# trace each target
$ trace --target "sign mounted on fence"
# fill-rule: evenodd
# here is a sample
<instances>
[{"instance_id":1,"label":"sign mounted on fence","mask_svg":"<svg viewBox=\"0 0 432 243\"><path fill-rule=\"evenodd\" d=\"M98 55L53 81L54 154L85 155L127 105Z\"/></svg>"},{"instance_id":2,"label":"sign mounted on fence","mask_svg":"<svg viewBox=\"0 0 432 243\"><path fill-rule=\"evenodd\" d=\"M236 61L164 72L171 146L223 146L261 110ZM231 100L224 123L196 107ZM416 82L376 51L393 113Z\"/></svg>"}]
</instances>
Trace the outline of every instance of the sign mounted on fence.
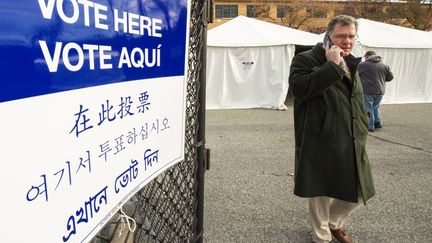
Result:
<instances>
[{"instance_id":1,"label":"sign mounted on fence","mask_svg":"<svg viewBox=\"0 0 432 243\"><path fill-rule=\"evenodd\" d=\"M185 109L190 0L163 1L155 0L128 1L92 0L3 0L0 4L0 148L0 179L3 185L2 202L6 220L1 223L3 242L88 242L121 206L141 188L159 174L184 158Z\"/></svg>"}]
</instances>

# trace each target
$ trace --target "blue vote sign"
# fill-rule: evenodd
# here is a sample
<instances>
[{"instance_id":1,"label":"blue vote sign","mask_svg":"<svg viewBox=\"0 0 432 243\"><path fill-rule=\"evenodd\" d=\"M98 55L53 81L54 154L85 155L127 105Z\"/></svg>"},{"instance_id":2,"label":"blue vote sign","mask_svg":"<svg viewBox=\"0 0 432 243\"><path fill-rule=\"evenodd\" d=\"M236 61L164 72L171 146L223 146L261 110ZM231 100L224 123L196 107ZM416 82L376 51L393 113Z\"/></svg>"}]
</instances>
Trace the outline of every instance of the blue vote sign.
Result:
<instances>
[{"instance_id":1,"label":"blue vote sign","mask_svg":"<svg viewBox=\"0 0 432 243\"><path fill-rule=\"evenodd\" d=\"M1 0L0 5L0 113L2 117L0 121L0 181L3 186L2 203L8 223L2 224L2 242L88 242L137 191L165 170L184 159L184 144L187 62L190 10L191 0L117 0ZM22 234L23 227L27 233Z\"/></svg>"},{"instance_id":2,"label":"blue vote sign","mask_svg":"<svg viewBox=\"0 0 432 243\"><path fill-rule=\"evenodd\" d=\"M0 85L0 102L76 89L140 79L181 75L184 73L186 33L184 28L187 17L187 9L183 7L186 1L162 1L158 0L142 1L132 1L48 0L5 0L0 3L1 10L0 35L0 71L2 78Z\"/></svg>"}]
</instances>

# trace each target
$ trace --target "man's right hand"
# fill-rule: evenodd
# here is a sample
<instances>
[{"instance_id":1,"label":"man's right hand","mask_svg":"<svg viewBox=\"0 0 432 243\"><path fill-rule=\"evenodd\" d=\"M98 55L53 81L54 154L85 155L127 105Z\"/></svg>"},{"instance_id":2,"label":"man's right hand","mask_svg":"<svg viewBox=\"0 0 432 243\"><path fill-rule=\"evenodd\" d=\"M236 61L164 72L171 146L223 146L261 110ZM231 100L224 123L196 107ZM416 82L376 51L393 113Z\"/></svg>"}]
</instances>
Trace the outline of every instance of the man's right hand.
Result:
<instances>
[{"instance_id":1,"label":"man's right hand","mask_svg":"<svg viewBox=\"0 0 432 243\"><path fill-rule=\"evenodd\" d=\"M332 45L329 49L328 45L324 45L325 53L327 61L331 61L338 65L340 64L342 57L343 53L344 53L342 49L335 45Z\"/></svg>"}]
</instances>

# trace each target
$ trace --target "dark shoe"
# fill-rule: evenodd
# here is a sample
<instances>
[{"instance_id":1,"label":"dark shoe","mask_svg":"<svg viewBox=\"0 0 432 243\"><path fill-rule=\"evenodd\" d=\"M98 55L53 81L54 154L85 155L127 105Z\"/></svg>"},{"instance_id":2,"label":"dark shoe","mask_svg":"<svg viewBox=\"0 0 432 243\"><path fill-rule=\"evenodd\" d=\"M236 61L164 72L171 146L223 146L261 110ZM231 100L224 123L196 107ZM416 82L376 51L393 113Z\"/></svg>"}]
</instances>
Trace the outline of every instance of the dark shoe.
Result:
<instances>
[{"instance_id":1,"label":"dark shoe","mask_svg":"<svg viewBox=\"0 0 432 243\"><path fill-rule=\"evenodd\" d=\"M375 126L376 129L382 128L382 127L381 123L377 123L373 125Z\"/></svg>"},{"instance_id":2,"label":"dark shoe","mask_svg":"<svg viewBox=\"0 0 432 243\"><path fill-rule=\"evenodd\" d=\"M375 132L375 130L373 129L368 129L369 132Z\"/></svg>"},{"instance_id":3,"label":"dark shoe","mask_svg":"<svg viewBox=\"0 0 432 243\"><path fill-rule=\"evenodd\" d=\"M347 234L347 232L343 229L334 230L330 229L330 230L332 234L339 242L344 243L351 243L353 242L351 237Z\"/></svg>"}]
</instances>

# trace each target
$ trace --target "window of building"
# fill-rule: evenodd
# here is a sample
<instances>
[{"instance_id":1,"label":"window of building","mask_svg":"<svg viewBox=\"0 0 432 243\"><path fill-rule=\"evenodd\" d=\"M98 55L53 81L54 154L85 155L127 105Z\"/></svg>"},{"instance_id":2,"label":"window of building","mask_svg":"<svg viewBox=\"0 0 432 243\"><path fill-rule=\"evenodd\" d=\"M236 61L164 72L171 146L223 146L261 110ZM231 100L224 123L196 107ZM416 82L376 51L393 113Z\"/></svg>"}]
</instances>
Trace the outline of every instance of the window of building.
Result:
<instances>
[{"instance_id":1,"label":"window of building","mask_svg":"<svg viewBox=\"0 0 432 243\"><path fill-rule=\"evenodd\" d=\"M250 17L255 18L259 16L260 17L268 17L269 15L269 10L270 10L269 6L263 5L247 5L247 17Z\"/></svg>"},{"instance_id":2,"label":"window of building","mask_svg":"<svg viewBox=\"0 0 432 243\"><path fill-rule=\"evenodd\" d=\"M218 18L234 18L238 16L238 6L236 5L216 5L215 8L215 17Z\"/></svg>"},{"instance_id":3,"label":"window of building","mask_svg":"<svg viewBox=\"0 0 432 243\"><path fill-rule=\"evenodd\" d=\"M293 12L295 10L292 7L288 6L277 6L277 18L283 18L288 14Z\"/></svg>"},{"instance_id":4,"label":"window of building","mask_svg":"<svg viewBox=\"0 0 432 243\"><path fill-rule=\"evenodd\" d=\"M314 7L307 7L306 11L307 11L308 16L312 18L326 18L326 16L327 14L325 10L320 8Z\"/></svg>"},{"instance_id":5,"label":"window of building","mask_svg":"<svg viewBox=\"0 0 432 243\"><path fill-rule=\"evenodd\" d=\"M250 17L255 18L256 16L256 6L254 5L247 5L247 17Z\"/></svg>"}]
</instances>

